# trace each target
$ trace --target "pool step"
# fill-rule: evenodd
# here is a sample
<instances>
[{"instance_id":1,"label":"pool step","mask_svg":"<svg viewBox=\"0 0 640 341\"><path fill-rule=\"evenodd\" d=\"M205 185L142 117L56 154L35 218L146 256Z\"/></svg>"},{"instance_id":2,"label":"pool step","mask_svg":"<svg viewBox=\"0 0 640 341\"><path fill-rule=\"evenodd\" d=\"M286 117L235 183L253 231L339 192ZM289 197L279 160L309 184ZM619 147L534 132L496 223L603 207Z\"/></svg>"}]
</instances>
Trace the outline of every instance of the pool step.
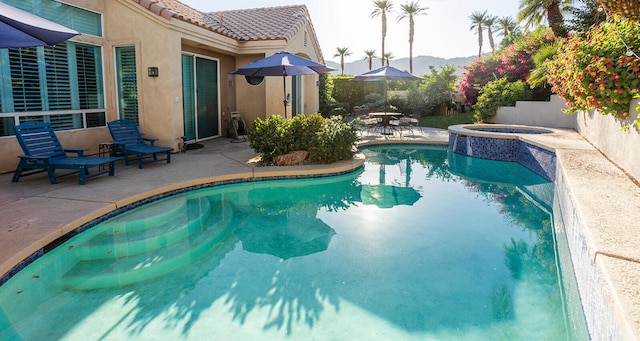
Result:
<instances>
[{"instance_id":1,"label":"pool step","mask_svg":"<svg viewBox=\"0 0 640 341\"><path fill-rule=\"evenodd\" d=\"M112 235L135 232L136 231L154 229L155 226L180 215L185 209L189 201L184 197L176 197L163 200L150 205L138 208L118 216L100 225L101 234L108 235Z\"/></svg>"},{"instance_id":2,"label":"pool step","mask_svg":"<svg viewBox=\"0 0 640 341\"><path fill-rule=\"evenodd\" d=\"M178 270L207 254L224 252L219 249L219 245L228 245L232 248L234 243L223 243L226 239L233 238L233 227L229 224L233 210L218 202L212 209L206 197L194 203L191 199L183 216L191 216L190 222L181 229L174 228L175 223L172 219L166 223L172 226L162 235L155 235L145 240L136 236L130 244L123 241L113 242L109 248L107 244L99 245L93 240L92 246L80 245L77 252L80 261L61 277L60 284L67 289L80 290L87 290L128 285L144 281ZM166 225L160 225L153 228L165 229ZM97 238L102 241L103 233ZM198 216L193 216L197 212L201 212ZM138 231L150 230L146 228ZM202 210L206 206L208 210Z\"/></svg>"},{"instance_id":3,"label":"pool step","mask_svg":"<svg viewBox=\"0 0 640 341\"><path fill-rule=\"evenodd\" d=\"M146 253L165 248L177 243L190 236L196 229L200 228L209 217L211 210L210 203L205 197L195 200L184 200L184 204L179 205L179 211L172 211L172 215L161 213L162 220L155 217L144 217L125 223L112 222L99 227L101 232L91 239L85 241L81 244L74 247L74 254L80 260L111 259Z\"/></svg>"}]
</instances>

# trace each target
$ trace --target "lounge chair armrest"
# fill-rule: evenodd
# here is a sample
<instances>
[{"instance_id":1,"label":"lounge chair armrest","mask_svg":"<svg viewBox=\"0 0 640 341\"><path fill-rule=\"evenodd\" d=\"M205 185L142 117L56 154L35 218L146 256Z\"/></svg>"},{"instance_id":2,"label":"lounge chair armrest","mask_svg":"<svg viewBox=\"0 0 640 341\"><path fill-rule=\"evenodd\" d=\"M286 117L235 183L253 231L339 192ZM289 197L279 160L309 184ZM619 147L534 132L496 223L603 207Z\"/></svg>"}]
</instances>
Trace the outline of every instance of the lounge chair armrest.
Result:
<instances>
[{"instance_id":1,"label":"lounge chair armrest","mask_svg":"<svg viewBox=\"0 0 640 341\"><path fill-rule=\"evenodd\" d=\"M113 141L113 145L114 149L119 150L120 150L124 149L127 145L126 143L122 142Z\"/></svg>"},{"instance_id":2,"label":"lounge chair armrest","mask_svg":"<svg viewBox=\"0 0 640 341\"><path fill-rule=\"evenodd\" d=\"M143 137L143 140L149 142L150 142L151 145L153 145L156 143L154 142L158 140L158 138L151 138Z\"/></svg>"},{"instance_id":3,"label":"lounge chair armrest","mask_svg":"<svg viewBox=\"0 0 640 341\"><path fill-rule=\"evenodd\" d=\"M83 157L86 150L88 150L88 148L84 148L82 149L64 149L65 153L76 153L78 157Z\"/></svg>"},{"instance_id":4,"label":"lounge chair armrest","mask_svg":"<svg viewBox=\"0 0 640 341\"><path fill-rule=\"evenodd\" d=\"M19 155L18 157L22 159L31 160L46 160L51 158L48 156L35 156Z\"/></svg>"}]
</instances>

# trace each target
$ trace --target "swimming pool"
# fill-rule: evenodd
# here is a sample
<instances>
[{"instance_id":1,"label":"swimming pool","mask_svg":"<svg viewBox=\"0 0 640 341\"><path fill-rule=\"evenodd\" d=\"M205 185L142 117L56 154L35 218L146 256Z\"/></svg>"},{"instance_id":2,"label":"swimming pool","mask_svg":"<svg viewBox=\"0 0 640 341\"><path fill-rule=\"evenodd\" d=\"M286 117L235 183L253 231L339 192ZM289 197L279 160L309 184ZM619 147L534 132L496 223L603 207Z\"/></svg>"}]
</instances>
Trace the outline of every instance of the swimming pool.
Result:
<instances>
[{"instance_id":1,"label":"swimming pool","mask_svg":"<svg viewBox=\"0 0 640 341\"><path fill-rule=\"evenodd\" d=\"M581 340L586 337L583 321L572 312L577 310L558 267L557 244L554 239L551 206L554 185L516 163L474 159L448 153L445 147L423 146L382 146L363 149L367 159L363 171L325 178L253 182L202 189L170 197L131 211L96 226L71 239L21 271L0 288L0 339L155 339L160 335L166 339L406 339L509 339Z\"/></svg>"}]
</instances>

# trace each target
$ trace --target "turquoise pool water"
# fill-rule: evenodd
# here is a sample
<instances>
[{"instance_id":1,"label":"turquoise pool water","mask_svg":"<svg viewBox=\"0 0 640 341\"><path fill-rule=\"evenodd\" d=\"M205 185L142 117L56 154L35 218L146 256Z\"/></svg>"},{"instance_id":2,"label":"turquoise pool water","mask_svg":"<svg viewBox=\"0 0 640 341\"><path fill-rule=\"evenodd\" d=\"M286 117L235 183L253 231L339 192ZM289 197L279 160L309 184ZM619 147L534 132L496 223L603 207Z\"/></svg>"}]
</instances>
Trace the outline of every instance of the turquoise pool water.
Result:
<instances>
[{"instance_id":1,"label":"turquoise pool water","mask_svg":"<svg viewBox=\"0 0 640 341\"><path fill-rule=\"evenodd\" d=\"M130 211L79 234L34 262L0 287L0 340L158 340L212 340L582 340L588 337L575 296L566 283L573 279L558 264L558 244L554 238L552 207L553 185L518 164L475 159L448 153L445 147L423 146L383 146L364 149L367 159L363 170L339 176L310 179L265 181L221 186L179 194Z\"/></svg>"}]
</instances>

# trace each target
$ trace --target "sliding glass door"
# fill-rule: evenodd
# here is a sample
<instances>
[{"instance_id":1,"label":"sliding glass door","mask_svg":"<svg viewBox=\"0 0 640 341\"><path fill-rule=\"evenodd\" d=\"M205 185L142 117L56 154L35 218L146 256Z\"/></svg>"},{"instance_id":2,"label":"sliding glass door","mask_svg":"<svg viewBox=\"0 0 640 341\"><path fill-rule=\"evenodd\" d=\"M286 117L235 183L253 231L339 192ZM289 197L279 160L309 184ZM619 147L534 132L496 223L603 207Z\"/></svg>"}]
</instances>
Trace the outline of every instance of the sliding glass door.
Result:
<instances>
[{"instance_id":1,"label":"sliding glass door","mask_svg":"<svg viewBox=\"0 0 640 341\"><path fill-rule=\"evenodd\" d=\"M219 92L219 68L217 60L204 58L191 55L183 54L182 58L183 92L184 132L187 141L197 141L210 138L215 137L220 135L220 115Z\"/></svg>"}]
</instances>

